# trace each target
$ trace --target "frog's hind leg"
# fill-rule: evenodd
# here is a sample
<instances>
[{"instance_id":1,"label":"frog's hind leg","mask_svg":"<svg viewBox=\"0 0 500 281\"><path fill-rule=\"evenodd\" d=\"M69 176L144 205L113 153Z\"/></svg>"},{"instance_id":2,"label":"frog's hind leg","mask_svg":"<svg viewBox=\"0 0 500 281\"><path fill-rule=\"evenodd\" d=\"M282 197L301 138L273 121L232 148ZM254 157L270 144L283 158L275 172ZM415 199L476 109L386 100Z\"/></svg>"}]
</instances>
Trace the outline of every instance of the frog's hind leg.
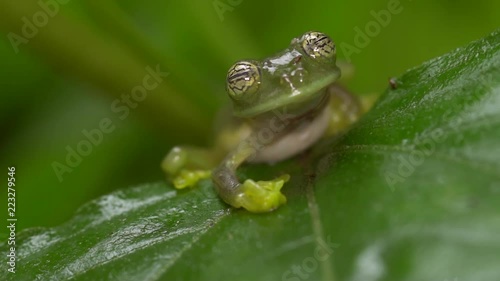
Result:
<instances>
[{"instance_id":1,"label":"frog's hind leg","mask_svg":"<svg viewBox=\"0 0 500 281\"><path fill-rule=\"evenodd\" d=\"M331 84L327 90L330 94L331 119L326 135L334 135L346 130L350 125L358 120L364 113L368 111L376 99L376 95L358 96L354 95L338 83Z\"/></svg>"},{"instance_id":2,"label":"frog's hind leg","mask_svg":"<svg viewBox=\"0 0 500 281\"><path fill-rule=\"evenodd\" d=\"M217 165L217 157L215 157L214 153L206 149L202 149L193 147L180 146L176 146L166 155L161 164L162 169L167 175L168 180L172 182L176 189L181 189L195 186L200 180L211 177L211 169Z\"/></svg>"}]
</instances>

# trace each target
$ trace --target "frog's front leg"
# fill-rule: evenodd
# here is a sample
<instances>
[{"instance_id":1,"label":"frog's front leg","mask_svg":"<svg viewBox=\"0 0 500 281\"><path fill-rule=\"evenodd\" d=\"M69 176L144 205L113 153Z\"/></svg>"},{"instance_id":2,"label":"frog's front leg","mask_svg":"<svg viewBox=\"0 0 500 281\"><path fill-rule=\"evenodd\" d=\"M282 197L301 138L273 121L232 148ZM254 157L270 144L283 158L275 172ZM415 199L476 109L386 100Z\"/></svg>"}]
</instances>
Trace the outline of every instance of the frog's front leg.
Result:
<instances>
[{"instance_id":1,"label":"frog's front leg","mask_svg":"<svg viewBox=\"0 0 500 281\"><path fill-rule=\"evenodd\" d=\"M258 152L254 147L252 147L248 139L239 144L238 147L232 151L212 173L212 178L215 184L216 189L220 197L227 203L237 208L242 207L252 212L266 212L274 210L281 205L286 203L286 197L280 191L284 183L289 180L289 175L284 175L273 180L269 181L260 181L256 182L248 178L244 183L240 183L236 175L236 171L239 166Z\"/></svg>"},{"instance_id":2,"label":"frog's front leg","mask_svg":"<svg viewBox=\"0 0 500 281\"><path fill-rule=\"evenodd\" d=\"M210 178L212 168L216 166L217 160L215 153L209 150L192 147L180 146L176 146L167 154L161 164L162 170L167 174L168 180L172 182L176 189L181 189L195 186L200 179Z\"/></svg>"},{"instance_id":3,"label":"frog's front leg","mask_svg":"<svg viewBox=\"0 0 500 281\"><path fill-rule=\"evenodd\" d=\"M352 124L357 121L360 117L370 109L377 97L377 95L372 95L358 96L353 94L338 83L334 83L327 88L327 91L330 95L330 103L331 113L330 122L326 135L335 135L347 129Z\"/></svg>"}]
</instances>

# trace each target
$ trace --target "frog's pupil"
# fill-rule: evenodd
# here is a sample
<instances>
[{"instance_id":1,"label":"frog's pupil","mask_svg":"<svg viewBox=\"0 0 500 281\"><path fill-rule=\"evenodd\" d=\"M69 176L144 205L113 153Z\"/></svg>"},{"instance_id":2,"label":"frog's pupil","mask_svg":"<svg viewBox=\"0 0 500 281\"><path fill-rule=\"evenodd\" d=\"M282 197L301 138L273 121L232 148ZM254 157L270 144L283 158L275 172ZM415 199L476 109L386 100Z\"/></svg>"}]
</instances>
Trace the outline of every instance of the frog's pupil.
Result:
<instances>
[{"instance_id":1,"label":"frog's pupil","mask_svg":"<svg viewBox=\"0 0 500 281\"><path fill-rule=\"evenodd\" d=\"M327 37L323 35L324 36L318 37L313 44L328 54L331 53L332 49L330 45L331 44L331 40Z\"/></svg>"},{"instance_id":2,"label":"frog's pupil","mask_svg":"<svg viewBox=\"0 0 500 281\"><path fill-rule=\"evenodd\" d=\"M244 93L248 92L252 92L257 89L258 83L255 82L259 80L259 72L257 66L251 63L247 62L242 62L236 64L229 70L227 79L228 85L228 89L231 95L236 98L240 98Z\"/></svg>"},{"instance_id":3,"label":"frog's pupil","mask_svg":"<svg viewBox=\"0 0 500 281\"><path fill-rule=\"evenodd\" d=\"M320 56L328 57L332 57L335 53L335 45L329 37L322 33L314 32L306 35L303 45L304 50L313 57Z\"/></svg>"}]
</instances>

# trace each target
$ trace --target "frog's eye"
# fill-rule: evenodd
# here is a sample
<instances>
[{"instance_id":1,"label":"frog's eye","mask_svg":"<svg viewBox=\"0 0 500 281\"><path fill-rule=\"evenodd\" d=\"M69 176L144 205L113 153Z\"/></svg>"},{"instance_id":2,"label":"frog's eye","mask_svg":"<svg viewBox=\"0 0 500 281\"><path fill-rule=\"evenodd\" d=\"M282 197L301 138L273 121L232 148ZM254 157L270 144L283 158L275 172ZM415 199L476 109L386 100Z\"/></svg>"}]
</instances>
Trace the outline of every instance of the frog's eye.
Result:
<instances>
[{"instance_id":1,"label":"frog's eye","mask_svg":"<svg viewBox=\"0 0 500 281\"><path fill-rule=\"evenodd\" d=\"M259 87L260 83L260 70L257 65L251 62L245 61L241 61L234 64L229 70L227 76L227 90L231 98L238 100L241 99L244 95L255 93Z\"/></svg>"},{"instance_id":2,"label":"frog's eye","mask_svg":"<svg viewBox=\"0 0 500 281\"><path fill-rule=\"evenodd\" d=\"M331 58L335 57L336 51L334 42L325 34L320 32L308 32L302 36L302 47L305 53L314 58L324 57L325 58Z\"/></svg>"}]
</instances>

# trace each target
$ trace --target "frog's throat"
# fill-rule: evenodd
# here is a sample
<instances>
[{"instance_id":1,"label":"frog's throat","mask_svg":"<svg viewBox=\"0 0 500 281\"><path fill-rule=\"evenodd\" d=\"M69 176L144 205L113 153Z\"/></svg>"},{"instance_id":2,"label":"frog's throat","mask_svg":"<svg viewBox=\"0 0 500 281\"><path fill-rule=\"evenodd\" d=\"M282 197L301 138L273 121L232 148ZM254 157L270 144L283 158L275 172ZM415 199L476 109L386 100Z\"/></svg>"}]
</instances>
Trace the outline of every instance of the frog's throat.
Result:
<instances>
[{"instance_id":1,"label":"frog's throat","mask_svg":"<svg viewBox=\"0 0 500 281\"><path fill-rule=\"evenodd\" d=\"M329 125L331 114L331 110L329 104L329 94L326 94L317 105L307 112L293 118L288 119L290 123L287 124L288 127L283 134L268 144L259 149L254 157L248 160L250 162L257 163L261 162L270 163L278 162L284 160L304 151L312 145L323 136Z\"/></svg>"}]
</instances>

